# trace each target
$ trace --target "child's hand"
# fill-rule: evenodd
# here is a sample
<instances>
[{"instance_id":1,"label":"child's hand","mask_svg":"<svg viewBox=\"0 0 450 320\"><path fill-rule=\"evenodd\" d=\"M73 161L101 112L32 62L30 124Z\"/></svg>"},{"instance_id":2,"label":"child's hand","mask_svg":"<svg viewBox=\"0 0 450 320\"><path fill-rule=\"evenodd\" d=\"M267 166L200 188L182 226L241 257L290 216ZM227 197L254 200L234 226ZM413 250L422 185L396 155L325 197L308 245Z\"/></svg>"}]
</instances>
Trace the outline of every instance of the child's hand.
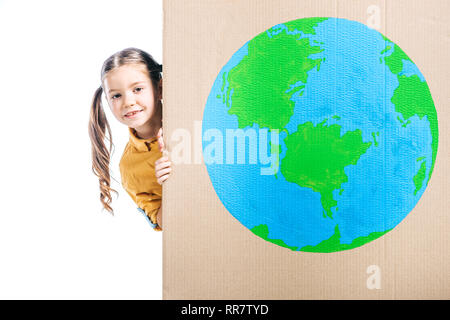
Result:
<instances>
[{"instance_id":1,"label":"child's hand","mask_svg":"<svg viewBox=\"0 0 450 320\"><path fill-rule=\"evenodd\" d=\"M160 150L163 155L162 157L155 162L155 173L158 183L162 185L163 182L169 178L171 170L171 163L169 160L168 155L168 151L166 150L162 135L162 127L158 132L157 136L160 149Z\"/></svg>"},{"instance_id":2,"label":"child's hand","mask_svg":"<svg viewBox=\"0 0 450 320\"><path fill-rule=\"evenodd\" d=\"M163 139L163 135L162 128L160 128L157 134L157 137L159 145L160 152L164 155L162 156L168 156L168 151L166 149L165 144Z\"/></svg>"}]
</instances>

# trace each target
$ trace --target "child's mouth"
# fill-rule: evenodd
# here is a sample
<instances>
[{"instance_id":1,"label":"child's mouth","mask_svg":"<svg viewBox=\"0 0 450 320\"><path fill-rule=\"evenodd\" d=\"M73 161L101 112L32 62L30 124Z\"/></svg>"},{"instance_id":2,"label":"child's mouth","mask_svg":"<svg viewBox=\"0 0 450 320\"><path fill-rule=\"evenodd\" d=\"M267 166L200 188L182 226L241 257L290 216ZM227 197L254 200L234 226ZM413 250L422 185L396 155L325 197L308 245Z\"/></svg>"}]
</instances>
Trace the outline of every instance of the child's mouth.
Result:
<instances>
[{"instance_id":1,"label":"child's mouth","mask_svg":"<svg viewBox=\"0 0 450 320\"><path fill-rule=\"evenodd\" d=\"M131 112L130 112L126 114L125 113L125 117L130 118L134 117L135 115L142 111L143 110L139 110Z\"/></svg>"}]
</instances>

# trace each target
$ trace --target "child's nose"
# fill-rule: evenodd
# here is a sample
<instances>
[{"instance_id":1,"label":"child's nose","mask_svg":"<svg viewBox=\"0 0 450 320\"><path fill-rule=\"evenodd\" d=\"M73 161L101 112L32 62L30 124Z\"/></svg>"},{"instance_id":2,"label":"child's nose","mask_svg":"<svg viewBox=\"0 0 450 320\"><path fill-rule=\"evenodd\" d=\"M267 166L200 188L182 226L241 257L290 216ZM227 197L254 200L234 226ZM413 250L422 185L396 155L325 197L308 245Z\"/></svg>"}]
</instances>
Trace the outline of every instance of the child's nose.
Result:
<instances>
[{"instance_id":1,"label":"child's nose","mask_svg":"<svg viewBox=\"0 0 450 320\"><path fill-rule=\"evenodd\" d=\"M125 102L124 100L125 106L131 106L135 104L136 102L136 100L133 94L131 93L127 93L125 96Z\"/></svg>"}]
</instances>

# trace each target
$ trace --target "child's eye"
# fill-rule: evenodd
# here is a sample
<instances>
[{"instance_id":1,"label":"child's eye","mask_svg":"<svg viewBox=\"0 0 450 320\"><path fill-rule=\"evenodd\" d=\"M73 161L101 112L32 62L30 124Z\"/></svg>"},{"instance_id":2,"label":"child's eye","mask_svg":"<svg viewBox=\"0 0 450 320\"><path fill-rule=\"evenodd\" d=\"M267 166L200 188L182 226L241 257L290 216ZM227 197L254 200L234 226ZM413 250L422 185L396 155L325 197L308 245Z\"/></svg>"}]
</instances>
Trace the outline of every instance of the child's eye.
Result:
<instances>
[{"instance_id":1,"label":"child's eye","mask_svg":"<svg viewBox=\"0 0 450 320\"><path fill-rule=\"evenodd\" d=\"M138 92L139 92L143 90L143 88L142 87L138 87L134 90Z\"/></svg>"},{"instance_id":2,"label":"child's eye","mask_svg":"<svg viewBox=\"0 0 450 320\"><path fill-rule=\"evenodd\" d=\"M120 94L115 94L117 95L114 95L110 98L112 99L116 99L120 97Z\"/></svg>"}]
</instances>

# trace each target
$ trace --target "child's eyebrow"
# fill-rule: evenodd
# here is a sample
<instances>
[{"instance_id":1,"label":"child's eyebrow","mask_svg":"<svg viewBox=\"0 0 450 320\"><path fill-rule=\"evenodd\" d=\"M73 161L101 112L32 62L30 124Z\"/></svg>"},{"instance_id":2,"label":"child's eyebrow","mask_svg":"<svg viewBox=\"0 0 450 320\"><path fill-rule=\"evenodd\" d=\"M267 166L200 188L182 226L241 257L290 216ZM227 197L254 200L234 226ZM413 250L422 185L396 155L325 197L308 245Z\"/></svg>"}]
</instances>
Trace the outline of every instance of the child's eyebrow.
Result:
<instances>
[{"instance_id":1,"label":"child's eyebrow","mask_svg":"<svg viewBox=\"0 0 450 320\"><path fill-rule=\"evenodd\" d=\"M140 81L132 83L129 87L132 87L136 85L141 83L145 83L145 81ZM109 89L108 93L112 92L113 91L120 91L117 89Z\"/></svg>"}]
</instances>

